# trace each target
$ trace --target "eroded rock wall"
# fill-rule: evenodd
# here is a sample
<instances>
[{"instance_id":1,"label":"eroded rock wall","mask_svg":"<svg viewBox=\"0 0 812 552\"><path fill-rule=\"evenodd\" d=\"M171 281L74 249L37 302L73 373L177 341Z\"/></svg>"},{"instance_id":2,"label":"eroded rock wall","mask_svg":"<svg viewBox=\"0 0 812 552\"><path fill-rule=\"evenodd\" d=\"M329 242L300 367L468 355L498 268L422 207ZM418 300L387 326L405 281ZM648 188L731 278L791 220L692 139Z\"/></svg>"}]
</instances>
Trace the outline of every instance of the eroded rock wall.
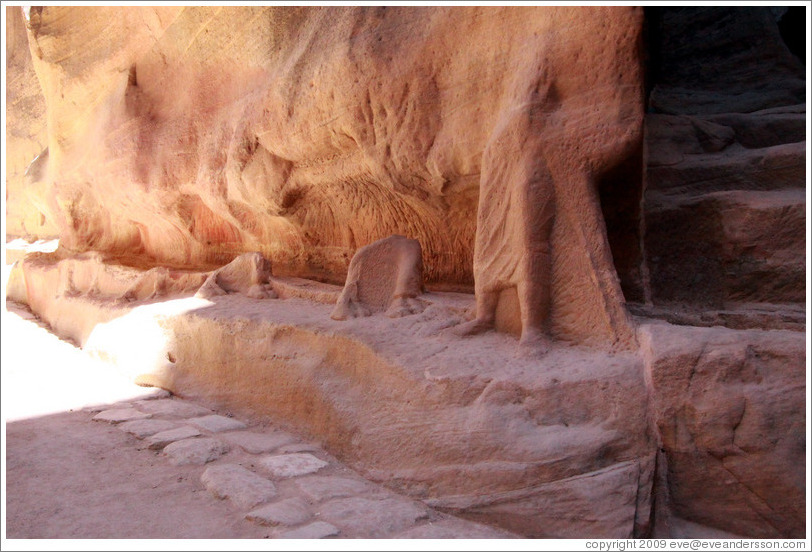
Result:
<instances>
[{"instance_id":1,"label":"eroded rock wall","mask_svg":"<svg viewBox=\"0 0 812 552\"><path fill-rule=\"evenodd\" d=\"M476 279L487 294L519 288L522 323L569 340L634 347L596 189L607 180L639 190L639 160L642 139L641 8L593 8L283 8L251 7L93 8L47 7L29 9L27 24L32 58L47 104L49 148L42 176L64 248L129 256L129 263L213 268L244 252L259 251L272 261L277 272L342 283L354 250L394 233L420 241L427 284L469 290ZM639 288L639 255L632 249L622 275Z\"/></svg>"},{"instance_id":2,"label":"eroded rock wall","mask_svg":"<svg viewBox=\"0 0 812 552\"><path fill-rule=\"evenodd\" d=\"M705 322L728 323L726 319L710 312L737 310L772 310L775 317L802 323L803 315L794 308L805 303L806 185L806 118L804 65L790 49L781 34L782 18L801 18L805 15L767 8L705 7L701 8L649 8L646 15L649 32L649 79L651 90L646 125L647 162L645 204L645 244L654 305L689 305L692 310L709 312ZM752 320L751 326L764 327L764 321ZM741 322L729 321L737 328L748 325Z\"/></svg>"},{"instance_id":3,"label":"eroded rock wall","mask_svg":"<svg viewBox=\"0 0 812 552\"><path fill-rule=\"evenodd\" d=\"M23 186L19 170L9 173L10 234L58 224L64 250L24 262L10 290L61 333L102 354L140 362L153 384L279 417L307 430L372 475L441 507L537 536L646 536L653 502L681 518L749 536L803 537L804 339L805 109L797 61L782 43L780 21L770 9L667 8L650 21L651 91L646 125L646 194L639 185L642 143L634 140L642 81L637 66L640 13L581 9L170 8L32 8L28 18L31 58L11 57L9 72L39 77L48 114L48 150L36 159ZM353 252L394 232L419 239L429 285L471 290L478 265L500 295L496 311L509 331L522 332L518 290L505 284L523 251L550 256L553 268L524 281L552 283L552 314L563 337L601 336L601 345L631 334L622 299L638 302L636 313L687 325L726 325L733 329L680 327L637 318L642 352L616 356L553 344L545 358L515 360L512 338L492 334L424 342L470 315L472 297L429 297L424 311L394 321L380 315L338 323L328 319L340 289L297 278L262 280L279 298L260 301L228 296L144 305L152 299L194 293L212 269L247 251L260 251L273 261L274 272L342 283ZM35 139L40 108L31 86L14 93L33 99L9 130L21 167L45 145ZM483 228L500 238L487 243L496 253L477 263L476 232ZM19 45L25 22L17 9L9 43ZM128 338L136 328L155 338L155 350ZM542 241L519 220L537 221L551 239ZM543 187L547 181L580 183L581 188ZM168 265L143 273L115 261L143 266ZM589 86L567 73L595 75ZM737 44L757 41L760 47L741 51ZM511 221L506 232L490 212ZM70 256L70 249L106 252Z\"/></svg>"},{"instance_id":4,"label":"eroded rock wall","mask_svg":"<svg viewBox=\"0 0 812 552\"><path fill-rule=\"evenodd\" d=\"M6 132L4 146L6 153L5 178L7 194L5 199L6 215L6 236L25 237L31 240L57 237L58 233L52 208L48 201L50 190L42 171L47 154L42 155L48 145L48 135L45 100L31 58L25 21L20 7L5 7L6 35Z\"/></svg>"}]
</instances>

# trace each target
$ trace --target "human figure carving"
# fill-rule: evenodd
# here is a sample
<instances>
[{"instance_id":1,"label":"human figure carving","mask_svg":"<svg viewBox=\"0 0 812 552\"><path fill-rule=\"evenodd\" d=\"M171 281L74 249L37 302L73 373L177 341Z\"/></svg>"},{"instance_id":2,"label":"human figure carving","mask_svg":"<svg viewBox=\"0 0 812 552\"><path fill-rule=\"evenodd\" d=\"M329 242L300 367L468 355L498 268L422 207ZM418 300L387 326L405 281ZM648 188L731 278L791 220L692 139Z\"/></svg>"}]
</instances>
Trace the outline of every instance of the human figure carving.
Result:
<instances>
[{"instance_id":1,"label":"human figure carving","mask_svg":"<svg viewBox=\"0 0 812 552\"><path fill-rule=\"evenodd\" d=\"M476 319L450 330L464 337L506 324L520 327L520 343L528 350L546 353L553 335L581 342L608 342L611 348L624 349L634 345L634 337L610 251L597 188L600 175L628 156L641 140L642 115L634 92L608 103L589 90L589 78L577 83L585 88L579 95L563 91L559 72L545 71L517 79L509 107L503 111L483 155L474 257ZM513 294L519 312L506 312L505 317L519 320L500 320L500 312Z\"/></svg>"}]
</instances>

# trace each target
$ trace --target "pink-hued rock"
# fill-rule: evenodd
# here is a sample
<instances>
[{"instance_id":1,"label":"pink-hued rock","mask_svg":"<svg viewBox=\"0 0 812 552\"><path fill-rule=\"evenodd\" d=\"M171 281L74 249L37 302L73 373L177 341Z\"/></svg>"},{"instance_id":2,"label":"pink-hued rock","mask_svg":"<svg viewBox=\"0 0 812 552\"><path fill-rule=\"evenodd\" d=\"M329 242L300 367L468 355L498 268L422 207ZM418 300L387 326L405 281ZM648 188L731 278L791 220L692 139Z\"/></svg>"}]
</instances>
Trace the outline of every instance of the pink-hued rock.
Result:
<instances>
[{"instance_id":1,"label":"pink-hued rock","mask_svg":"<svg viewBox=\"0 0 812 552\"><path fill-rule=\"evenodd\" d=\"M298 497L293 497L288 499L266 505L256 509L246 514L245 518L263 525L272 525L293 526L301 524L311 519L313 515L305 501Z\"/></svg>"},{"instance_id":2,"label":"pink-hued rock","mask_svg":"<svg viewBox=\"0 0 812 552\"><path fill-rule=\"evenodd\" d=\"M199 436L201 433L196 428L186 425L180 427L159 432L152 435L146 438L149 448L153 450L160 450L174 442Z\"/></svg>"},{"instance_id":3,"label":"pink-hued rock","mask_svg":"<svg viewBox=\"0 0 812 552\"><path fill-rule=\"evenodd\" d=\"M92 419L99 421L104 421L115 424L135 420L150 418L151 414L144 413L133 408L122 408L120 409L115 409L105 410L95 415Z\"/></svg>"},{"instance_id":4,"label":"pink-hued rock","mask_svg":"<svg viewBox=\"0 0 812 552\"><path fill-rule=\"evenodd\" d=\"M230 447L218 439L210 438L190 438L174 442L164 447L163 454L168 457L170 462L175 465L197 464L202 465L217 459L227 453L230 449Z\"/></svg>"},{"instance_id":5,"label":"pink-hued rock","mask_svg":"<svg viewBox=\"0 0 812 552\"><path fill-rule=\"evenodd\" d=\"M756 538L802 538L805 530L805 503L804 494L806 442L804 366L806 339L802 332L745 330L681 327L656 322L641 328L654 417L663 450L668 489L657 490L677 517L740 535Z\"/></svg>"},{"instance_id":6,"label":"pink-hued rock","mask_svg":"<svg viewBox=\"0 0 812 552\"><path fill-rule=\"evenodd\" d=\"M279 272L341 282L356 249L396 233L418 240L422 249L427 281L452 286L475 286L479 300L476 327L518 328L527 343L543 345L547 336L626 349L635 346L605 229L597 187L605 178L639 180L640 175L616 169L642 153L643 91L640 51L644 11L630 7L112 7L46 7L31 7L26 23L32 59L47 105L48 155L35 186L44 187L64 248L124 255L138 263L203 268L226 264L244 252L260 252Z\"/></svg>"},{"instance_id":7,"label":"pink-hued rock","mask_svg":"<svg viewBox=\"0 0 812 552\"><path fill-rule=\"evenodd\" d=\"M211 414L211 415L204 416L187 420L188 423L199 428L215 433L233 430L243 429L247 428L246 424L238 420L224 416Z\"/></svg>"},{"instance_id":8,"label":"pink-hued rock","mask_svg":"<svg viewBox=\"0 0 812 552\"><path fill-rule=\"evenodd\" d=\"M323 521L317 521L303 526L280 534L278 538L285 539L319 539L332 536L336 536L340 534L340 530L333 525Z\"/></svg>"},{"instance_id":9,"label":"pink-hued rock","mask_svg":"<svg viewBox=\"0 0 812 552\"><path fill-rule=\"evenodd\" d=\"M367 316L373 312L385 310L388 317L400 317L421 312L425 306L417 297L423 293L423 271L421 247L419 241L400 236L394 235L360 248L355 254L349 266L346 283L330 318L337 320L344 320L361 316Z\"/></svg>"},{"instance_id":10,"label":"pink-hued rock","mask_svg":"<svg viewBox=\"0 0 812 552\"><path fill-rule=\"evenodd\" d=\"M315 473L329 464L308 453L291 453L285 454L268 456L261 458L258 462L260 469L277 478L288 478Z\"/></svg>"},{"instance_id":11,"label":"pink-hued rock","mask_svg":"<svg viewBox=\"0 0 812 552\"><path fill-rule=\"evenodd\" d=\"M400 498L372 499L354 497L350 498L338 498L323 504L319 508L319 517L346 531L357 535L362 538L380 538L393 537L399 532L409 527L418 521L427 517L429 513L425 507L407 499Z\"/></svg>"},{"instance_id":12,"label":"pink-hued rock","mask_svg":"<svg viewBox=\"0 0 812 552\"><path fill-rule=\"evenodd\" d=\"M228 431L220 436L223 440L239 447L249 453L256 454L260 454L270 452L280 447L291 443L295 441L296 437L290 434L281 431L270 433L262 433L247 431Z\"/></svg>"},{"instance_id":13,"label":"pink-hued rock","mask_svg":"<svg viewBox=\"0 0 812 552\"><path fill-rule=\"evenodd\" d=\"M239 292L256 299L271 298L278 297L271 285L270 280L272 274L271 263L260 253L253 252L241 255L223 267L212 272L197 292L195 296L207 299L233 292Z\"/></svg>"},{"instance_id":14,"label":"pink-hued rock","mask_svg":"<svg viewBox=\"0 0 812 552\"><path fill-rule=\"evenodd\" d=\"M201 476L201 481L209 492L218 499L230 499L238 508L248 509L267 502L275 498L278 494L275 486L272 482L237 464L221 464L208 466Z\"/></svg>"},{"instance_id":15,"label":"pink-hued rock","mask_svg":"<svg viewBox=\"0 0 812 552\"><path fill-rule=\"evenodd\" d=\"M141 439L151 436L157 433L177 428L179 423L168 420L146 419L128 421L120 424L116 427Z\"/></svg>"}]
</instances>

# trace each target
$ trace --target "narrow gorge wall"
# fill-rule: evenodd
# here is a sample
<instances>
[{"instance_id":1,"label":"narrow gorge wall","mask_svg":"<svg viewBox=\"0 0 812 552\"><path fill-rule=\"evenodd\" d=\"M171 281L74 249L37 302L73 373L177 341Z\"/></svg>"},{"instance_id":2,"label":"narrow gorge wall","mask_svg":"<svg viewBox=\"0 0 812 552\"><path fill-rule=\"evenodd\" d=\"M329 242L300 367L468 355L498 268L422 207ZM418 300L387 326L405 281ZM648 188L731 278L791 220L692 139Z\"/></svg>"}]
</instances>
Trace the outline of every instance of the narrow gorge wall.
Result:
<instances>
[{"instance_id":1,"label":"narrow gorge wall","mask_svg":"<svg viewBox=\"0 0 812 552\"><path fill-rule=\"evenodd\" d=\"M100 356L122 363L145 383L281 420L313 436L365 474L446 510L535 537L672 535L679 519L745 536L801 538L805 520L806 205L806 89L795 12L777 8L475 7L320 7L12 7L7 9L7 237L59 237L58 252L31 256L17 264L6 295L27 305L59 334ZM359 307L364 295L340 290L357 251L389 251L389 260L356 261L348 286L400 270L411 285L381 287L399 316ZM408 255L368 246L395 233L411 239Z\"/></svg>"}]
</instances>

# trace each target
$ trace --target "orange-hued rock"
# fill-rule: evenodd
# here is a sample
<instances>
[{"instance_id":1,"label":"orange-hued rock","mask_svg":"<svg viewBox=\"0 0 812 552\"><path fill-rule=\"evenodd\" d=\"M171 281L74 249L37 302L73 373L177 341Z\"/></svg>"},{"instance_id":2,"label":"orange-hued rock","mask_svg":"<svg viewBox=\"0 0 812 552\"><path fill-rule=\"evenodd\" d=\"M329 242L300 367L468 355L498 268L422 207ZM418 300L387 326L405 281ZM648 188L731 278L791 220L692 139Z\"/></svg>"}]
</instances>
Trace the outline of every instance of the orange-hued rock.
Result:
<instances>
[{"instance_id":1,"label":"orange-hued rock","mask_svg":"<svg viewBox=\"0 0 812 552\"><path fill-rule=\"evenodd\" d=\"M59 249L26 256L11 270L6 297L26 303L53 331L125 370L140 384L157 386L234 411L291 425L371 478L441 509L532 537L731 536L802 538L805 518L806 112L802 56L787 28L796 8L472 7L54 7L10 8L9 34L8 235L59 234Z\"/></svg>"},{"instance_id":2,"label":"orange-hued rock","mask_svg":"<svg viewBox=\"0 0 812 552\"><path fill-rule=\"evenodd\" d=\"M150 7L101 8L31 7L27 24L34 65L48 106L49 155L40 179L52 198L63 247L135 255L143 262L211 268L247 251L259 251L272 261L277 272L342 282L355 249L395 233L410 236L421 244L427 282L460 287L477 283L479 327L491 325L501 297L515 297L514 324L531 338L542 335L625 348L634 344L607 238L597 188L604 177L640 154L643 92L640 59L642 9L621 7L433 8ZM627 176L633 187L639 174Z\"/></svg>"},{"instance_id":3,"label":"orange-hued rock","mask_svg":"<svg viewBox=\"0 0 812 552\"><path fill-rule=\"evenodd\" d=\"M32 239L55 237L58 232L48 200L49 186L41 174L42 163L47 157L48 135L45 100L32 63L25 23L20 6L5 7L6 23L6 129L4 146L6 154L5 166L6 198L6 236L22 236Z\"/></svg>"}]
</instances>

